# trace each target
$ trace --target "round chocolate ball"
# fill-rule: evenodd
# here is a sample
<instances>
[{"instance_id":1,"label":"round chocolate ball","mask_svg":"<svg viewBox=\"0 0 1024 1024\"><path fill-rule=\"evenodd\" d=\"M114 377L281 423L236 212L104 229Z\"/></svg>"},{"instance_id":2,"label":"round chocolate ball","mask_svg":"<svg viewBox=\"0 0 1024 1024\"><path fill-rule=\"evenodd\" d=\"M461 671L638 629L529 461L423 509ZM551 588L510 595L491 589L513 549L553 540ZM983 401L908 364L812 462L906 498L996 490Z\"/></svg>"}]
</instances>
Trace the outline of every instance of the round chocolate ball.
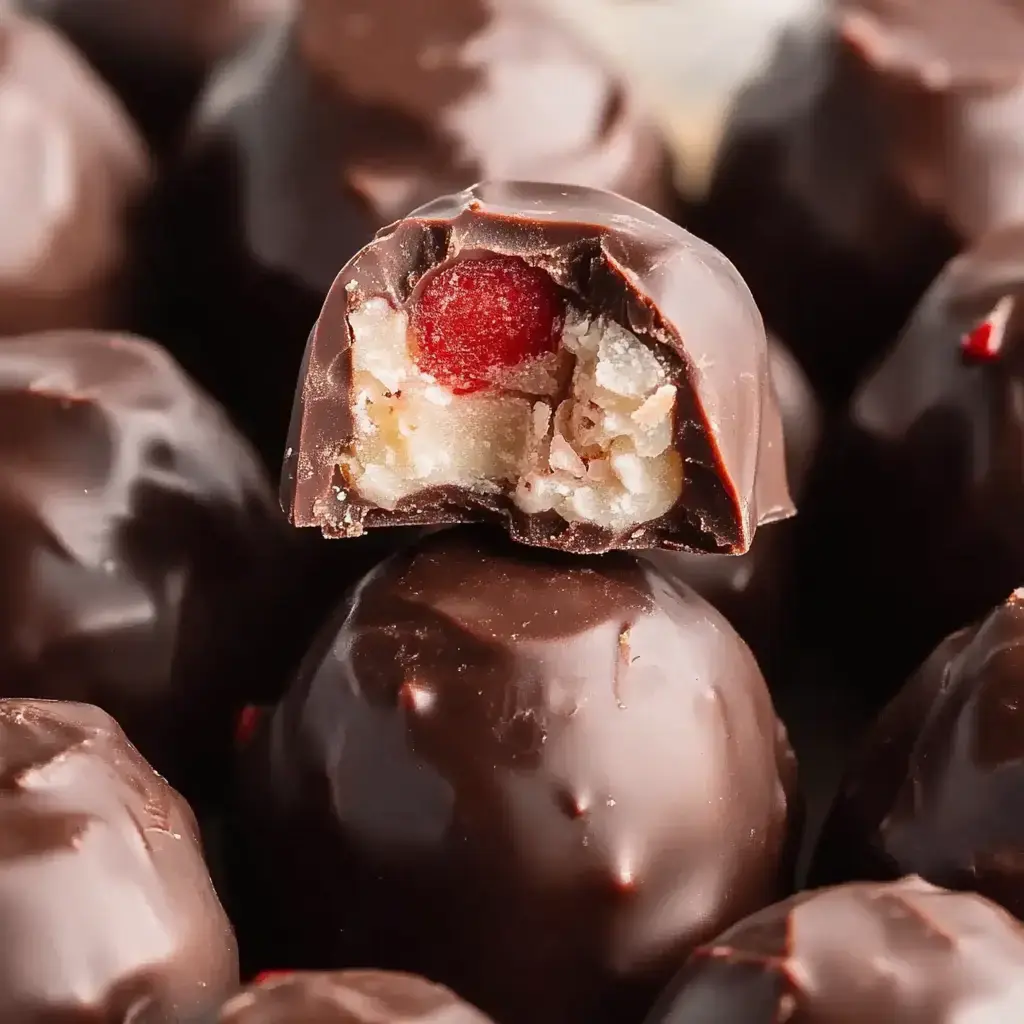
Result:
<instances>
[{"instance_id":1,"label":"round chocolate ball","mask_svg":"<svg viewBox=\"0 0 1024 1024\"><path fill-rule=\"evenodd\" d=\"M495 535L460 529L435 533L369 575L312 651L291 689L260 727L243 755L240 816L233 831L240 926L258 966L319 968L366 964L417 972L449 986L503 1024L620 1020L641 1012L691 947L788 890L796 764L753 656L725 620L692 591L630 555L579 557L511 545Z\"/></svg>"}]
</instances>

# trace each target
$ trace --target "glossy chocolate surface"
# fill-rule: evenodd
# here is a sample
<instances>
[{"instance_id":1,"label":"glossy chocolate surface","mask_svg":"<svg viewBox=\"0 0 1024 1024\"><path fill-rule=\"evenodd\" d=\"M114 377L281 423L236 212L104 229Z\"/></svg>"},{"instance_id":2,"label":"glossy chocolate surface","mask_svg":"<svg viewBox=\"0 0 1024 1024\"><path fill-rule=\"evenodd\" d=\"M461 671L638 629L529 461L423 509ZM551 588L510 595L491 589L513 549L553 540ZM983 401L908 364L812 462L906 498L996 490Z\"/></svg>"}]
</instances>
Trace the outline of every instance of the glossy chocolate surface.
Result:
<instances>
[{"instance_id":1,"label":"glossy chocolate surface","mask_svg":"<svg viewBox=\"0 0 1024 1024\"><path fill-rule=\"evenodd\" d=\"M718 252L663 217L618 196L581 188L531 183L494 182L438 199L382 232L341 271L329 293L306 350L284 468L282 503L295 525L320 527L327 536L357 536L370 526L502 521L516 541L581 553L652 547L742 553L748 549L758 524L785 517L793 512L786 481L781 422L770 383L766 342L760 317L741 278ZM341 476L334 453L342 451L354 435L350 391L352 335L348 315L365 300L384 296L396 310L413 302L418 284L462 255L482 252L509 253L545 270L583 312L608 317L663 354L677 390L673 443L685 461L682 495L666 515L617 533L549 514L524 515L507 498L448 487L422 491L388 511L358 500Z\"/></svg>"},{"instance_id":2,"label":"glossy chocolate surface","mask_svg":"<svg viewBox=\"0 0 1024 1024\"><path fill-rule=\"evenodd\" d=\"M854 884L804 893L747 919L696 952L646 1024L861 1024L878 1021L906 1024L1000 1024L1018 1015L1024 996L1024 929L1003 910L978 896L949 892L914 878L883 884Z\"/></svg>"},{"instance_id":3,"label":"glossy chocolate surface","mask_svg":"<svg viewBox=\"0 0 1024 1024\"><path fill-rule=\"evenodd\" d=\"M288 629L280 605L289 599L285 587L290 540L256 459L213 402L197 390L166 353L148 341L99 333L69 332L0 339L0 694L83 700L100 705L116 716L134 743L181 789L214 785L213 762L228 754L233 709L253 693L280 688L291 667Z\"/></svg>"},{"instance_id":4,"label":"glossy chocolate surface","mask_svg":"<svg viewBox=\"0 0 1024 1024\"><path fill-rule=\"evenodd\" d=\"M1024 657L1024 591L1018 591L981 621L946 639L883 712L851 763L817 852L816 874L822 881L894 877L913 872L946 887L979 891L1024 919Z\"/></svg>"},{"instance_id":5,"label":"glossy chocolate surface","mask_svg":"<svg viewBox=\"0 0 1024 1024\"><path fill-rule=\"evenodd\" d=\"M66 42L42 23L3 7L0 11L0 225L0 335L68 327L112 327L123 320L126 302L126 270L133 253L129 241L129 219L149 183L149 161L141 140L113 95Z\"/></svg>"},{"instance_id":6,"label":"glossy chocolate surface","mask_svg":"<svg viewBox=\"0 0 1024 1024\"><path fill-rule=\"evenodd\" d=\"M534 0L304 0L292 24L274 27L216 77L195 120L186 157L155 206L149 333L172 340L181 359L226 402L274 466L280 462L303 347L338 270L382 228L435 197L492 177L555 181L610 189L671 215L676 204L665 147L628 89L571 30Z\"/></svg>"},{"instance_id":7,"label":"glossy chocolate surface","mask_svg":"<svg viewBox=\"0 0 1024 1024\"><path fill-rule=\"evenodd\" d=\"M848 655L868 662L862 685L883 675L899 684L944 636L988 611L1024 580L1024 538L1019 527L1024 511L1024 408L1019 401L1024 372L1024 229L1013 228L992 234L949 264L919 305L893 351L861 385L851 405L849 435L830 446L814 514L819 520L816 546L807 561L818 565L820 576L808 593L818 598L827 592L829 608L820 599L821 629L835 634ZM884 660L874 657L875 646L888 652Z\"/></svg>"},{"instance_id":8,"label":"glossy chocolate surface","mask_svg":"<svg viewBox=\"0 0 1024 1024\"><path fill-rule=\"evenodd\" d=\"M889 344L930 279L961 247L1024 216L1024 144L1024 7L999 0L840 0L814 25L797 31L782 45L765 80L751 87L733 118L702 230L736 263L753 290L769 326L786 338L827 394L843 397L864 368Z\"/></svg>"},{"instance_id":9,"label":"glossy chocolate surface","mask_svg":"<svg viewBox=\"0 0 1024 1024\"><path fill-rule=\"evenodd\" d=\"M487 1018L449 990L418 977L394 972L374 971L304 972L274 976L250 987L226 1003L217 1019L217 1024L492 1024Z\"/></svg>"},{"instance_id":10,"label":"glossy chocolate surface","mask_svg":"<svg viewBox=\"0 0 1024 1024\"><path fill-rule=\"evenodd\" d=\"M724 620L693 592L626 554L589 559L510 545L499 535L464 529L438 532L370 574L306 661L305 668L274 713L264 719L243 759L242 807L234 835L242 941L259 968L338 966L369 964L421 973L449 986L503 1024L634 1020L692 946L788 891L795 762L753 657Z\"/></svg>"},{"instance_id":11,"label":"glossy chocolate surface","mask_svg":"<svg viewBox=\"0 0 1024 1024\"><path fill-rule=\"evenodd\" d=\"M203 859L197 824L186 802L144 761L111 718L95 707L74 703L0 699L0 911L7 939L0 950L0 1018L11 1024L181 1024L213 1011L238 985L238 964L234 935L211 884Z\"/></svg>"}]
</instances>

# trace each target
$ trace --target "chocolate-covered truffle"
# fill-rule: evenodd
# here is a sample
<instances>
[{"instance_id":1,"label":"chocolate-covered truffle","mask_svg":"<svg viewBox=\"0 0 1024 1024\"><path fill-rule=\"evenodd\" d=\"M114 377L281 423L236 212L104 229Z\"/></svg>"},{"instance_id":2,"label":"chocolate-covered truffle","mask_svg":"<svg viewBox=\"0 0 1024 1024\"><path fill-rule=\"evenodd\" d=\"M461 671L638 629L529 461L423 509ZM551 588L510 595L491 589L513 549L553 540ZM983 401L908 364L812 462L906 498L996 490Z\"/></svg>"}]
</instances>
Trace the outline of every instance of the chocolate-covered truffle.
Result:
<instances>
[{"instance_id":1,"label":"chocolate-covered truffle","mask_svg":"<svg viewBox=\"0 0 1024 1024\"><path fill-rule=\"evenodd\" d=\"M212 67L239 49L261 26L293 9L294 0L20 0L25 8L50 21L67 35L112 86L154 144L161 150L175 141Z\"/></svg>"},{"instance_id":2,"label":"chocolate-covered truffle","mask_svg":"<svg viewBox=\"0 0 1024 1024\"><path fill-rule=\"evenodd\" d=\"M963 245L1024 216L1024 145L1024 7L996 0L835 0L813 25L796 31L782 44L771 71L738 104L699 229L734 261L752 288L768 324L791 344L815 381L833 396L847 395L858 374L894 337L928 282Z\"/></svg>"},{"instance_id":3,"label":"chocolate-covered truffle","mask_svg":"<svg viewBox=\"0 0 1024 1024\"><path fill-rule=\"evenodd\" d=\"M218 409L157 345L137 339L84 331L0 339L0 690L2 694L82 700L100 705L116 717L134 743L178 786L212 785L211 765L218 751L229 752L233 709L248 695L282 686L290 667L288 626L271 612L281 602L282 566L290 541L256 458Z\"/></svg>"},{"instance_id":4,"label":"chocolate-covered truffle","mask_svg":"<svg viewBox=\"0 0 1024 1024\"><path fill-rule=\"evenodd\" d=\"M947 638L882 713L852 761L815 855L815 876L821 881L842 881L853 878L887 879L913 872L948 888L976 890L1024 919L1024 680L1024 590L1018 591L980 622Z\"/></svg>"},{"instance_id":5,"label":"chocolate-covered truffle","mask_svg":"<svg viewBox=\"0 0 1024 1024\"><path fill-rule=\"evenodd\" d=\"M279 463L303 346L338 270L380 229L436 196L495 178L555 181L609 189L669 214L674 210L669 168L661 138L639 111L634 95L544 4L521 0L304 0L291 24L275 27L216 78L196 118L186 158L155 207L150 333L173 340L175 350L240 419L272 463Z\"/></svg>"},{"instance_id":6,"label":"chocolate-covered truffle","mask_svg":"<svg viewBox=\"0 0 1024 1024\"><path fill-rule=\"evenodd\" d=\"M363 582L341 618L327 629L282 703L262 721L243 757L241 817L233 829L241 933L257 966L322 968L367 964L416 972L449 986L503 1024L633 1020L692 946L787 891L795 762L754 659L726 622L696 594L627 554L586 558L509 545L503 538L466 529L441 531L387 562Z\"/></svg>"},{"instance_id":7,"label":"chocolate-covered truffle","mask_svg":"<svg viewBox=\"0 0 1024 1024\"><path fill-rule=\"evenodd\" d=\"M948 892L913 877L887 884L854 884L804 893L754 915L696 952L646 1024L856 1024L882 1021L900 1024L1000 1024L1016 1018L1024 1001L1024 929L1004 911L979 896Z\"/></svg>"},{"instance_id":8,"label":"chocolate-covered truffle","mask_svg":"<svg viewBox=\"0 0 1024 1024\"><path fill-rule=\"evenodd\" d=\"M849 435L829 445L810 510L807 594L822 627L865 686L900 683L941 638L987 611L1024 580L1024 464L1024 407L1019 400L1024 374L1024 227L996 232L950 263L921 302L890 356L862 383L851 405Z\"/></svg>"},{"instance_id":9,"label":"chocolate-covered truffle","mask_svg":"<svg viewBox=\"0 0 1024 1024\"><path fill-rule=\"evenodd\" d=\"M735 553L746 552L759 523L790 515L780 420L770 383L764 330L748 291L730 264L709 246L655 213L618 196L589 189L533 183L488 183L434 201L383 231L342 270L331 289L306 351L285 464L282 501L295 525L319 527L327 536L360 536L367 527L499 520L517 541L582 553L653 547Z\"/></svg>"},{"instance_id":10,"label":"chocolate-covered truffle","mask_svg":"<svg viewBox=\"0 0 1024 1024\"><path fill-rule=\"evenodd\" d=\"M239 983L235 938L204 866L196 822L186 803L140 756L113 720L97 708L83 704L26 700L0 700L0 920L4 921L5 940L0 946L0 1019L11 1024L180 1024L213 1012Z\"/></svg>"},{"instance_id":11,"label":"chocolate-covered truffle","mask_svg":"<svg viewBox=\"0 0 1024 1024\"><path fill-rule=\"evenodd\" d=\"M492 1024L485 1016L447 989L419 977L393 972L360 970L324 973L306 972L276 975L248 988L224 1005L216 1024Z\"/></svg>"},{"instance_id":12,"label":"chocolate-covered truffle","mask_svg":"<svg viewBox=\"0 0 1024 1024\"><path fill-rule=\"evenodd\" d=\"M795 584L794 559L795 532L801 521L799 516L784 523L772 524L756 533L750 552L737 556L654 551L650 556L662 571L677 574L724 614L754 651L763 670L769 673L785 650L790 614L795 609L791 591ZM799 502L818 449L821 430L820 408L808 380L791 354L776 338L769 337L769 366L771 382L782 419L787 480L795 501Z\"/></svg>"},{"instance_id":13,"label":"chocolate-covered truffle","mask_svg":"<svg viewBox=\"0 0 1024 1024\"><path fill-rule=\"evenodd\" d=\"M42 23L0 7L0 309L0 335L67 327L113 327L122 323L126 304L126 271L132 255L129 239L129 217L149 182L147 152L117 101L74 50Z\"/></svg>"}]
</instances>

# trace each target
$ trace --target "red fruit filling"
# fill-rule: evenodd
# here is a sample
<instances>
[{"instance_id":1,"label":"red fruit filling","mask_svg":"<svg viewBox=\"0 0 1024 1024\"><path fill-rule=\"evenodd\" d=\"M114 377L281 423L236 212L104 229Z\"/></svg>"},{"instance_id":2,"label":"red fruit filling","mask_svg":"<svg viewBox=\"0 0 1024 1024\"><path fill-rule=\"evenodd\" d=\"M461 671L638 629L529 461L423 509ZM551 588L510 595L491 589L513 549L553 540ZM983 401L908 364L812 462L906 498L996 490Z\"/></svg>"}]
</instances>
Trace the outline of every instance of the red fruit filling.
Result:
<instances>
[{"instance_id":1,"label":"red fruit filling","mask_svg":"<svg viewBox=\"0 0 1024 1024\"><path fill-rule=\"evenodd\" d=\"M479 391L496 382L501 370L516 367L557 350L564 321L564 303L550 275L516 257L496 255L481 259L465 259L442 270L427 281L410 315L415 358L419 369L456 394Z\"/></svg>"},{"instance_id":2,"label":"red fruit filling","mask_svg":"<svg viewBox=\"0 0 1024 1024\"><path fill-rule=\"evenodd\" d=\"M1012 297L1008 296L998 301L987 317L972 330L961 338L961 352L964 359L970 362L990 362L998 358L1003 345L1009 320L1013 312L1014 302Z\"/></svg>"},{"instance_id":3,"label":"red fruit filling","mask_svg":"<svg viewBox=\"0 0 1024 1024\"><path fill-rule=\"evenodd\" d=\"M238 717L235 727L235 741L236 747L241 748L247 745L252 738L262 716L263 708L250 705L243 708Z\"/></svg>"}]
</instances>

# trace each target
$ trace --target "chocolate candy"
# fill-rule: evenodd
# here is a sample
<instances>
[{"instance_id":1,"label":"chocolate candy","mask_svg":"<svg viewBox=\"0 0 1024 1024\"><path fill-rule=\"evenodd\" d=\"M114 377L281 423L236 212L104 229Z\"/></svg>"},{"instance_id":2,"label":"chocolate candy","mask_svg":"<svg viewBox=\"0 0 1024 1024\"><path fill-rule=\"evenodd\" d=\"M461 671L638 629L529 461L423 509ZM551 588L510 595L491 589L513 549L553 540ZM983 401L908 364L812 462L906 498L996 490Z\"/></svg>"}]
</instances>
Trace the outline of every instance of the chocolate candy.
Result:
<instances>
[{"instance_id":1,"label":"chocolate candy","mask_svg":"<svg viewBox=\"0 0 1024 1024\"><path fill-rule=\"evenodd\" d=\"M360 970L325 973L307 972L275 975L249 988L226 1003L217 1019L218 1024L492 1024L483 1015L448 990L419 977L393 972Z\"/></svg>"},{"instance_id":2,"label":"chocolate candy","mask_svg":"<svg viewBox=\"0 0 1024 1024\"><path fill-rule=\"evenodd\" d=\"M21 0L25 8L49 20L76 44L114 89L159 150L174 142L183 128L189 112L212 66L231 55L265 23L292 10L293 0L97 0Z\"/></svg>"},{"instance_id":3,"label":"chocolate candy","mask_svg":"<svg viewBox=\"0 0 1024 1024\"><path fill-rule=\"evenodd\" d=\"M214 761L229 754L233 711L245 698L283 686L295 652L287 621L290 541L255 457L214 404L199 392L162 349L140 339L71 331L0 340L0 690L1 694L76 699L98 704L116 716L134 743L174 782L194 792L215 786Z\"/></svg>"},{"instance_id":4,"label":"chocolate candy","mask_svg":"<svg viewBox=\"0 0 1024 1024\"><path fill-rule=\"evenodd\" d=\"M754 651L763 670L775 668L785 651L795 580L793 571L795 531L802 520L798 517L757 532L751 550L741 556L661 552L648 553L662 571L678 575L727 617ZM796 501L800 500L818 449L821 427L821 411L805 375L787 349L775 338L769 337L769 366L772 385L782 418L787 479Z\"/></svg>"},{"instance_id":5,"label":"chocolate candy","mask_svg":"<svg viewBox=\"0 0 1024 1024\"><path fill-rule=\"evenodd\" d=\"M947 637L881 714L850 766L816 854L815 876L823 881L869 878L887 879L913 872L945 887L978 891L1024 919L1024 718L1024 593L1021 589L979 623Z\"/></svg>"},{"instance_id":6,"label":"chocolate candy","mask_svg":"<svg viewBox=\"0 0 1024 1024\"><path fill-rule=\"evenodd\" d=\"M0 12L0 225L0 335L64 327L109 327L121 320L126 302L126 268L131 257L127 221L149 180L148 156L118 103L75 52L44 24L2 8Z\"/></svg>"},{"instance_id":7,"label":"chocolate candy","mask_svg":"<svg viewBox=\"0 0 1024 1024\"><path fill-rule=\"evenodd\" d=\"M734 115L700 229L733 260L751 287L769 325L790 343L816 383L832 396L846 396L860 371L891 341L929 281L963 245L1024 215L1024 147L1024 8L998 0L838 0L813 27L797 31L784 43L766 80L752 86Z\"/></svg>"},{"instance_id":8,"label":"chocolate candy","mask_svg":"<svg viewBox=\"0 0 1024 1024\"><path fill-rule=\"evenodd\" d=\"M1024 580L1024 538L1019 527L1024 515L1024 413L1018 395L1024 373L1024 320L1016 309L1024 293L1024 228L1011 228L992 234L949 264L922 301L892 353L861 386L851 406L849 437L830 445L808 530L816 545L808 553L810 603L820 611L819 627L843 652L863 686L883 680L898 685L942 637L987 611Z\"/></svg>"},{"instance_id":9,"label":"chocolate candy","mask_svg":"<svg viewBox=\"0 0 1024 1024\"><path fill-rule=\"evenodd\" d=\"M13 1024L83 1024L143 1021L147 1024L179 1024L215 1010L239 983L235 938L204 866L196 822L186 802L144 761L111 718L97 708L83 704L27 700L0 700L0 917L5 922L6 940L0 947L0 1018Z\"/></svg>"},{"instance_id":10,"label":"chocolate candy","mask_svg":"<svg viewBox=\"0 0 1024 1024\"><path fill-rule=\"evenodd\" d=\"M195 121L186 158L155 205L149 332L169 341L188 367L225 401L273 464L279 465L303 346L337 272L379 230L425 202L488 178L524 178L606 188L671 214L675 200L665 148L630 91L542 2L514 0L302 0L293 24L272 27L258 44L225 68L208 92Z\"/></svg>"},{"instance_id":11,"label":"chocolate candy","mask_svg":"<svg viewBox=\"0 0 1024 1024\"><path fill-rule=\"evenodd\" d=\"M322 968L366 964L416 972L449 986L503 1024L633 1020L693 945L787 891L795 762L753 657L723 618L694 593L627 554L590 559L525 548L468 529L439 531L370 574L325 633L283 701L260 724L242 762L242 809L233 829L239 926L256 966Z\"/></svg>"},{"instance_id":12,"label":"chocolate candy","mask_svg":"<svg viewBox=\"0 0 1024 1024\"><path fill-rule=\"evenodd\" d=\"M1002 1024L1017 1017L1024 998L1024 929L1005 912L981 897L944 891L915 878L884 884L854 884L804 893L750 917L696 952L646 1024L780 1024L857 1024L874 1020L902 1024Z\"/></svg>"},{"instance_id":13,"label":"chocolate candy","mask_svg":"<svg viewBox=\"0 0 1024 1024\"><path fill-rule=\"evenodd\" d=\"M764 329L743 282L720 254L668 220L623 198L589 189L530 183L488 183L431 203L384 231L346 266L333 284L307 348L286 459L282 501L295 525L320 527L326 536L357 536L374 526L500 521L517 541L580 553L655 547L737 553L747 551L758 524L790 514L779 416L770 386Z\"/></svg>"}]
</instances>

